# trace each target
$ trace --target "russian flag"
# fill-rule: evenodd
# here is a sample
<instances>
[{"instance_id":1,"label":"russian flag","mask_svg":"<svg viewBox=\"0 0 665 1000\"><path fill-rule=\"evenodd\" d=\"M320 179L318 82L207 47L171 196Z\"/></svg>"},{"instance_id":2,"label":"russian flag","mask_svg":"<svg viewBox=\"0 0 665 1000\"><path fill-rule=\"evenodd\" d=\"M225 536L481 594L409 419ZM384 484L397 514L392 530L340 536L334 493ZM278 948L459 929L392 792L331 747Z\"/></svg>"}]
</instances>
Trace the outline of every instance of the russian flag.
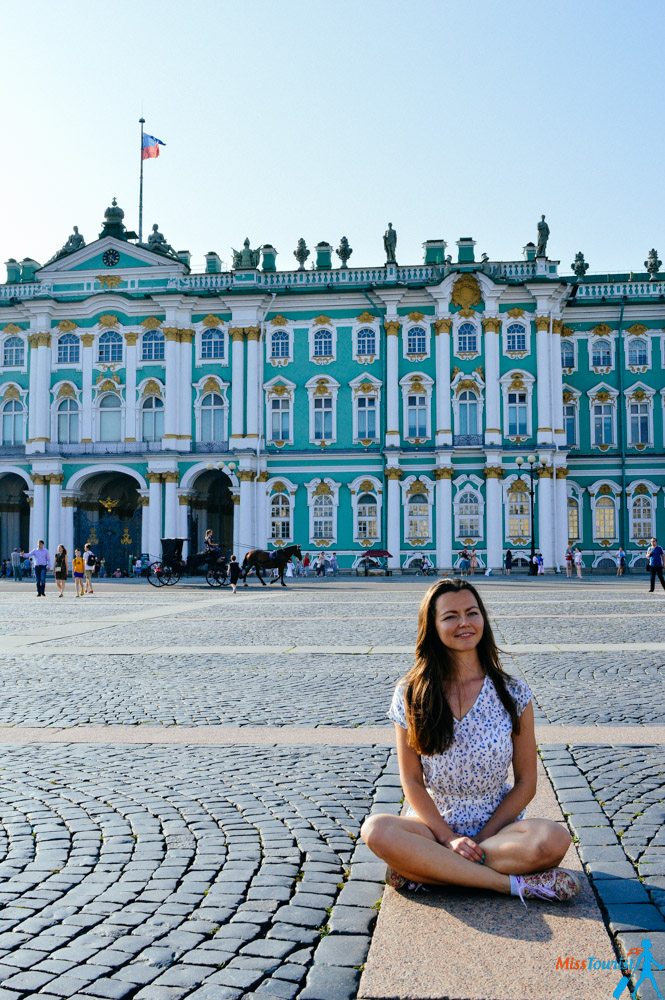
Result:
<instances>
[{"instance_id":1,"label":"russian flag","mask_svg":"<svg viewBox=\"0 0 665 1000\"><path fill-rule=\"evenodd\" d=\"M144 133L142 137L142 160L159 157L159 146L167 145L163 141L156 137Z\"/></svg>"}]
</instances>

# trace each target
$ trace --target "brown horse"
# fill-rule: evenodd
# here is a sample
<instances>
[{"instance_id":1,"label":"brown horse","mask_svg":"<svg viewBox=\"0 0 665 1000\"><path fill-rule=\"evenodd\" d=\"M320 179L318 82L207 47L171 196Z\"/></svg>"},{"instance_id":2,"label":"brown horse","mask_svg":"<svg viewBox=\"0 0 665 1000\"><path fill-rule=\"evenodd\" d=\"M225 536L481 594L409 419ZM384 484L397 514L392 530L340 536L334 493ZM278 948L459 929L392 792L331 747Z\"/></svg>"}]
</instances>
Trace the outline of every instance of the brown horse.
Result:
<instances>
[{"instance_id":1,"label":"brown horse","mask_svg":"<svg viewBox=\"0 0 665 1000\"><path fill-rule=\"evenodd\" d=\"M279 574L279 580L282 586L285 587L284 572L286 565L294 554L298 559L302 559L302 553L299 545L291 545L283 548L271 551L257 549L249 550L243 559L242 570L244 586L248 586L247 581L247 576L250 570L254 567L257 577L264 587L266 585L261 570L278 568ZM270 583L275 583L274 578Z\"/></svg>"}]
</instances>

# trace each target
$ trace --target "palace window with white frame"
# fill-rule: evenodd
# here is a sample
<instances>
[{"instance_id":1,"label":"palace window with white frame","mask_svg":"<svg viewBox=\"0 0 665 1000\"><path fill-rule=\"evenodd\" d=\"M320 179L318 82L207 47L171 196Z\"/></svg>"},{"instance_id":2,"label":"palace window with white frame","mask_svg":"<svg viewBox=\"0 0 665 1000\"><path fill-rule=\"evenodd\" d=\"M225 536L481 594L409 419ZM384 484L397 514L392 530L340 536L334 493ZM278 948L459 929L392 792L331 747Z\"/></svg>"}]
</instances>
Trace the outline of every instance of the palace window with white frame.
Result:
<instances>
[{"instance_id":1,"label":"palace window with white frame","mask_svg":"<svg viewBox=\"0 0 665 1000\"><path fill-rule=\"evenodd\" d=\"M57 362L59 365L68 364L80 364L80 342L79 337L72 333L68 333L61 336L58 341L57 352Z\"/></svg>"},{"instance_id":2,"label":"palace window with white frame","mask_svg":"<svg viewBox=\"0 0 665 1000\"><path fill-rule=\"evenodd\" d=\"M225 356L225 336L222 330L211 328L205 330L201 337L201 359L206 361L209 360L223 360Z\"/></svg>"},{"instance_id":3,"label":"palace window with white frame","mask_svg":"<svg viewBox=\"0 0 665 1000\"><path fill-rule=\"evenodd\" d=\"M333 356L333 340L332 331L325 329L315 331L313 339L313 357L318 358L327 358Z\"/></svg>"},{"instance_id":4,"label":"palace window with white frame","mask_svg":"<svg viewBox=\"0 0 665 1000\"><path fill-rule=\"evenodd\" d=\"M425 328L418 326L409 328L407 335L407 344L406 351L407 355L425 355L427 352L427 334Z\"/></svg>"},{"instance_id":5,"label":"palace window with white frame","mask_svg":"<svg viewBox=\"0 0 665 1000\"><path fill-rule=\"evenodd\" d=\"M225 419L225 409L223 397L219 393L211 392L204 395L201 400L200 409L201 433L200 441L208 443L225 441L224 427Z\"/></svg>"},{"instance_id":6,"label":"palace window with white frame","mask_svg":"<svg viewBox=\"0 0 665 1000\"><path fill-rule=\"evenodd\" d=\"M615 501L611 498L607 496L601 496L596 501L594 511L594 539L613 539L616 534L616 508Z\"/></svg>"},{"instance_id":7,"label":"palace window with white frame","mask_svg":"<svg viewBox=\"0 0 665 1000\"><path fill-rule=\"evenodd\" d=\"M575 366L575 351L573 342L566 339L561 339L561 362L562 368L569 369L573 369Z\"/></svg>"},{"instance_id":8,"label":"palace window with white frame","mask_svg":"<svg viewBox=\"0 0 665 1000\"><path fill-rule=\"evenodd\" d=\"M508 534L509 539L526 538L530 537L530 496L523 484L520 480L521 489L514 487L508 491Z\"/></svg>"},{"instance_id":9,"label":"palace window with white frame","mask_svg":"<svg viewBox=\"0 0 665 1000\"><path fill-rule=\"evenodd\" d=\"M270 501L270 535L273 540L277 539L284 540L291 538L291 506L289 498L285 493L276 493L271 496Z\"/></svg>"},{"instance_id":10,"label":"palace window with white frame","mask_svg":"<svg viewBox=\"0 0 665 1000\"><path fill-rule=\"evenodd\" d=\"M165 357L165 341L164 334L158 330L152 330L145 333L142 338L142 352L141 357L142 361L163 361Z\"/></svg>"},{"instance_id":11,"label":"palace window with white frame","mask_svg":"<svg viewBox=\"0 0 665 1000\"><path fill-rule=\"evenodd\" d=\"M333 400L331 396L316 396L314 399L314 432L313 436L315 441L330 440L333 438Z\"/></svg>"},{"instance_id":12,"label":"palace window with white frame","mask_svg":"<svg viewBox=\"0 0 665 1000\"><path fill-rule=\"evenodd\" d=\"M282 359L290 357L290 338L287 331L279 329L272 331L270 341L270 355L272 359Z\"/></svg>"},{"instance_id":13,"label":"palace window with white frame","mask_svg":"<svg viewBox=\"0 0 665 1000\"><path fill-rule=\"evenodd\" d=\"M648 445L650 434L650 406L649 402L634 401L629 402L629 425L630 445Z\"/></svg>"},{"instance_id":14,"label":"palace window with white frame","mask_svg":"<svg viewBox=\"0 0 665 1000\"><path fill-rule=\"evenodd\" d=\"M609 341L602 339L594 342L592 348L592 367L609 368L612 366L612 346Z\"/></svg>"},{"instance_id":15,"label":"palace window with white frame","mask_svg":"<svg viewBox=\"0 0 665 1000\"><path fill-rule=\"evenodd\" d=\"M507 397L508 421L508 436L527 436L528 432L528 397L526 392L518 391L509 391Z\"/></svg>"},{"instance_id":16,"label":"palace window with white frame","mask_svg":"<svg viewBox=\"0 0 665 1000\"><path fill-rule=\"evenodd\" d=\"M331 495L322 495L314 496L312 507L312 532L311 541L324 540L331 540L334 536L334 502Z\"/></svg>"},{"instance_id":17,"label":"palace window with white frame","mask_svg":"<svg viewBox=\"0 0 665 1000\"><path fill-rule=\"evenodd\" d=\"M455 503L455 533L457 538L470 538L475 539L481 537L480 522L480 501L477 493L467 490L458 497Z\"/></svg>"},{"instance_id":18,"label":"palace window with white frame","mask_svg":"<svg viewBox=\"0 0 665 1000\"><path fill-rule=\"evenodd\" d=\"M148 442L152 442L161 440L164 434L164 403L162 399L156 396L149 396L144 402L142 408L142 440Z\"/></svg>"},{"instance_id":19,"label":"palace window with white frame","mask_svg":"<svg viewBox=\"0 0 665 1000\"><path fill-rule=\"evenodd\" d=\"M376 440L378 436L377 433L377 400L376 396L370 395L356 396L357 424L357 440Z\"/></svg>"},{"instance_id":20,"label":"palace window with white frame","mask_svg":"<svg viewBox=\"0 0 665 1000\"><path fill-rule=\"evenodd\" d=\"M77 443L79 440L79 407L77 402L71 398L67 398L60 402L57 409L56 431L58 443L69 444Z\"/></svg>"},{"instance_id":21,"label":"palace window with white frame","mask_svg":"<svg viewBox=\"0 0 665 1000\"><path fill-rule=\"evenodd\" d=\"M427 438L427 396L423 394L409 394L407 398L407 406L408 438Z\"/></svg>"},{"instance_id":22,"label":"palace window with white frame","mask_svg":"<svg viewBox=\"0 0 665 1000\"><path fill-rule=\"evenodd\" d=\"M429 504L426 494L417 493L410 496L407 503L407 525L406 538L411 541L429 538Z\"/></svg>"},{"instance_id":23,"label":"palace window with white frame","mask_svg":"<svg viewBox=\"0 0 665 1000\"><path fill-rule=\"evenodd\" d=\"M508 352L526 352L527 348L526 329L522 324L512 324L508 326L506 334L506 348Z\"/></svg>"},{"instance_id":24,"label":"palace window with white frame","mask_svg":"<svg viewBox=\"0 0 665 1000\"><path fill-rule=\"evenodd\" d=\"M23 445L25 438L24 430L25 418L25 413L24 408L18 400L9 400L2 408L2 444L9 446Z\"/></svg>"},{"instance_id":25,"label":"palace window with white frame","mask_svg":"<svg viewBox=\"0 0 665 1000\"><path fill-rule=\"evenodd\" d=\"M653 507L651 498L643 495L639 495L633 499L631 506L631 538L635 541L652 537L654 531L653 522Z\"/></svg>"},{"instance_id":26,"label":"palace window with white frame","mask_svg":"<svg viewBox=\"0 0 665 1000\"><path fill-rule=\"evenodd\" d=\"M356 339L356 354L363 357L370 356L376 356L377 352L376 347L376 334L374 330L369 328L362 328L357 332Z\"/></svg>"},{"instance_id":27,"label":"palace window with white frame","mask_svg":"<svg viewBox=\"0 0 665 1000\"><path fill-rule=\"evenodd\" d=\"M458 410L459 428L458 432L460 436L480 434L478 416L479 406L477 394L465 389L458 397Z\"/></svg>"},{"instance_id":28,"label":"palace window with white frame","mask_svg":"<svg viewBox=\"0 0 665 1000\"><path fill-rule=\"evenodd\" d=\"M291 401L289 397L285 396L275 396L270 401L270 432L271 440L285 442L290 440L290 429Z\"/></svg>"},{"instance_id":29,"label":"palace window with white frame","mask_svg":"<svg viewBox=\"0 0 665 1000\"><path fill-rule=\"evenodd\" d=\"M577 447L577 404L572 402L564 404L563 410L566 445L569 447Z\"/></svg>"},{"instance_id":30,"label":"palace window with white frame","mask_svg":"<svg viewBox=\"0 0 665 1000\"><path fill-rule=\"evenodd\" d=\"M123 341L121 335L114 331L106 331L99 337L98 352L98 361L101 363L115 363L122 362L123 354Z\"/></svg>"},{"instance_id":31,"label":"palace window with white frame","mask_svg":"<svg viewBox=\"0 0 665 1000\"><path fill-rule=\"evenodd\" d=\"M23 367L25 362L25 343L20 337L10 337L4 342L3 355L3 367L8 368Z\"/></svg>"},{"instance_id":32,"label":"palace window with white frame","mask_svg":"<svg viewBox=\"0 0 665 1000\"><path fill-rule=\"evenodd\" d=\"M376 497L368 493L359 495L357 506L357 521L356 536L358 540L367 540L374 541L379 538L378 511L378 505Z\"/></svg>"},{"instance_id":33,"label":"palace window with white frame","mask_svg":"<svg viewBox=\"0 0 665 1000\"><path fill-rule=\"evenodd\" d=\"M628 343L627 360L629 366L640 367L644 367L648 366L648 343L642 338L638 337L633 339Z\"/></svg>"},{"instance_id":34,"label":"palace window with white frame","mask_svg":"<svg viewBox=\"0 0 665 1000\"><path fill-rule=\"evenodd\" d=\"M112 393L102 396L99 402L99 440L102 442L117 442L121 440L121 420L122 406L120 397Z\"/></svg>"},{"instance_id":35,"label":"palace window with white frame","mask_svg":"<svg viewBox=\"0 0 665 1000\"><path fill-rule=\"evenodd\" d=\"M567 504L568 538L570 543L580 539L580 531L579 527L580 521L579 504L578 500L572 497L568 497Z\"/></svg>"},{"instance_id":36,"label":"palace window with white frame","mask_svg":"<svg viewBox=\"0 0 665 1000\"><path fill-rule=\"evenodd\" d=\"M477 353L478 349L478 333L476 327L470 323L462 323L459 327L457 333L457 349L458 353Z\"/></svg>"},{"instance_id":37,"label":"palace window with white frame","mask_svg":"<svg viewBox=\"0 0 665 1000\"><path fill-rule=\"evenodd\" d=\"M593 403L593 442L595 446L609 446L613 444L613 414L614 408L612 403Z\"/></svg>"}]
</instances>

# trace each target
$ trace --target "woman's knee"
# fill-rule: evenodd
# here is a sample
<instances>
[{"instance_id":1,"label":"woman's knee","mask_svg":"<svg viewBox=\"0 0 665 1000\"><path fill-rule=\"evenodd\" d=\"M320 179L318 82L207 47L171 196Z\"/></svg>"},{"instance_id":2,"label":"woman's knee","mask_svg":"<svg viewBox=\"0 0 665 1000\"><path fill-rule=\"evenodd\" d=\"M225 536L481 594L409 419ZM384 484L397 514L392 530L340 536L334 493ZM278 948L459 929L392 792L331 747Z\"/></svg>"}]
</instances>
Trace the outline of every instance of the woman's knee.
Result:
<instances>
[{"instance_id":1,"label":"woman's knee","mask_svg":"<svg viewBox=\"0 0 665 1000\"><path fill-rule=\"evenodd\" d=\"M561 824L547 820L541 820L534 831L531 844L534 854L534 862L544 867L556 866L563 858L570 845L572 839L567 829Z\"/></svg>"},{"instance_id":2,"label":"woman's knee","mask_svg":"<svg viewBox=\"0 0 665 1000\"><path fill-rule=\"evenodd\" d=\"M390 827L395 821L395 817L390 814L375 814L367 818L362 825L360 833L363 841L373 852L380 855L382 847L386 842L390 835Z\"/></svg>"}]
</instances>

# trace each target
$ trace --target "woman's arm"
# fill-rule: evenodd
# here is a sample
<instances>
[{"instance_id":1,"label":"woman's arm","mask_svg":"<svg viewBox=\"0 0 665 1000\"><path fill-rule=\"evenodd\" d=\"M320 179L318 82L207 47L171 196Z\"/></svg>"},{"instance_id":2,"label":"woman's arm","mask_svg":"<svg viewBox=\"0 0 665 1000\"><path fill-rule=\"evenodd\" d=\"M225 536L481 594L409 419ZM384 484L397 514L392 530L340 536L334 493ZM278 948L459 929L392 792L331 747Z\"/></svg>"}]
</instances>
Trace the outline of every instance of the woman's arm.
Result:
<instances>
[{"instance_id":1,"label":"woman's arm","mask_svg":"<svg viewBox=\"0 0 665 1000\"><path fill-rule=\"evenodd\" d=\"M478 844L495 834L507 825L515 820L518 815L535 796L537 776L537 755L533 706L530 701L520 716L520 733L513 736L513 758L514 786L502 801L475 839Z\"/></svg>"},{"instance_id":2,"label":"woman's arm","mask_svg":"<svg viewBox=\"0 0 665 1000\"><path fill-rule=\"evenodd\" d=\"M442 818L433 800L425 788L422 767L419 756L407 743L407 731L396 723L395 727L400 777L406 800L416 813L419 819L427 825L434 835L439 843L444 844L456 835Z\"/></svg>"}]
</instances>

